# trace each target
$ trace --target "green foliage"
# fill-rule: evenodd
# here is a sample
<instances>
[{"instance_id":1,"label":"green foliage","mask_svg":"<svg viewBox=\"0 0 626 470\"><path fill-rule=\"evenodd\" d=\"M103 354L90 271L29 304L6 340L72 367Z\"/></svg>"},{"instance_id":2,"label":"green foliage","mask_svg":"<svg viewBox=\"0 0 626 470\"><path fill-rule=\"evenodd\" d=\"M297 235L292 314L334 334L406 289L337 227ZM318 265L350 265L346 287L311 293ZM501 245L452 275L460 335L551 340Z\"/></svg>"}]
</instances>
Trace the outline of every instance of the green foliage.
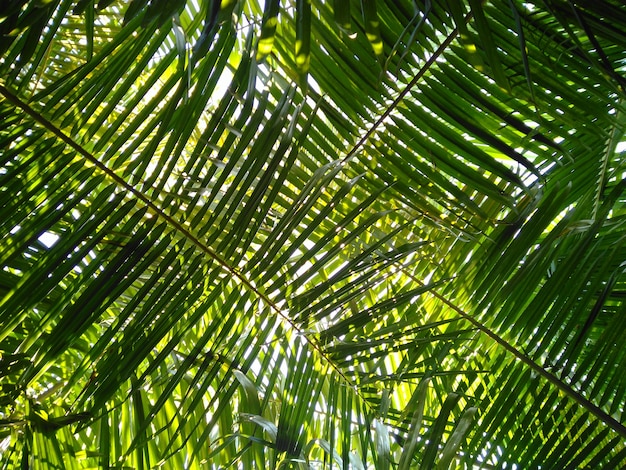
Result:
<instances>
[{"instance_id":1,"label":"green foliage","mask_svg":"<svg viewBox=\"0 0 626 470\"><path fill-rule=\"evenodd\" d=\"M400 468L622 468L626 466L626 309L626 199L625 132L626 9L621 2L421 1L186 1L42 0L3 2L0 13L0 468Z\"/></svg>"}]
</instances>

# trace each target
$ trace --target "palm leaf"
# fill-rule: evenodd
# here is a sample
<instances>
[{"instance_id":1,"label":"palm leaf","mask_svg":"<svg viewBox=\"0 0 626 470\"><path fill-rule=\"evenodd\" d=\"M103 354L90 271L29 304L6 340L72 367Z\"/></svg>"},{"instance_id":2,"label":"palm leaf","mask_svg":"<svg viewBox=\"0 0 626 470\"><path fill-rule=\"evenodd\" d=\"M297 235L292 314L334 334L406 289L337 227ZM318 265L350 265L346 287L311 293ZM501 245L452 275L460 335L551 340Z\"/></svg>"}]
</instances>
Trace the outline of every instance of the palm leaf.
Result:
<instances>
[{"instance_id":1,"label":"palm leaf","mask_svg":"<svg viewBox=\"0 0 626 470\"><path fill-rule=\"evenodd\" d=\"M9 3L0 7L0 370L0 431L2 468L87 468L350 468L619 468L626 465L624 314L624 80L626 11L621 2L605 0L582 5L571 2L343 2L238 2L63 1Z\"/></svg>"}]
</instances>

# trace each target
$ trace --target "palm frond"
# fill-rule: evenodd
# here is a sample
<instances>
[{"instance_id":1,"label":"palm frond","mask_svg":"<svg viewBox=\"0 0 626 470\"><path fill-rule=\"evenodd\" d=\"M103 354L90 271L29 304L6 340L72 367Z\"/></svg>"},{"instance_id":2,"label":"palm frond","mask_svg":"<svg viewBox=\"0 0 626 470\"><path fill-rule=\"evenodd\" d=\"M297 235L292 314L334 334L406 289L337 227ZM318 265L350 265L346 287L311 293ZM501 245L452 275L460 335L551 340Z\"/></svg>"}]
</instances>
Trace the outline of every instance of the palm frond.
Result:
<instances>
[{"instance_id":1,"label":"palm frond","mask_svg":"<svg viewBox=\"0 0 626 470\"><path fill-rule=\"evenodd\" d=\"M0 451L4 468L444 468L619 468L626 465L624 307L625 277L624 88L626 11L620 2L385 2L201 2L57 0L50 2L10 2L0 8L0 376Z\"/></svg>"}]
</instances>

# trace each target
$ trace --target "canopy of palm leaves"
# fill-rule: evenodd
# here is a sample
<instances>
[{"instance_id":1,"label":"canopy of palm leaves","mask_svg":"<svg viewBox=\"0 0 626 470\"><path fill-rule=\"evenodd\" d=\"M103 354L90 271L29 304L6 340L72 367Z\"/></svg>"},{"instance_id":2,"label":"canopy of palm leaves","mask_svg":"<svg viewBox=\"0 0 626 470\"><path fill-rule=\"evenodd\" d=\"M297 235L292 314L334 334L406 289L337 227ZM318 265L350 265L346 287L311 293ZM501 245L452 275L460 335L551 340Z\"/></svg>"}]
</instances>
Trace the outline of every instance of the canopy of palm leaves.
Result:
<instances>
[{"instance_id":1,"label":"canopy of palm leaves","mask_svg":"<svg viewBox=\"0 0 626 470\"><path fill-rule=\"evenodd\" d=\"M625 130L626 8L622 1L385 1L171 0L11 0L0 5L0 449L2 468L400 468L622 468L626 466L626 283Z\"/></svg>"}]
</instances>

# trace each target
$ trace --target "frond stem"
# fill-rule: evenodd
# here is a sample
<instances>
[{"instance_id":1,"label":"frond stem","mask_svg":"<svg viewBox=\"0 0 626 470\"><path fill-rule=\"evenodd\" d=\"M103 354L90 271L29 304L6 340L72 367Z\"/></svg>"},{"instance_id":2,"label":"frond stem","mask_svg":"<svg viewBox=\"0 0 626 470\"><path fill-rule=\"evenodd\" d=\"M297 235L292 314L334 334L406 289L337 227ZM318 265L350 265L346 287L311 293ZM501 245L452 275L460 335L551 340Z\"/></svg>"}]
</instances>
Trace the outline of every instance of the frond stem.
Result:
<instances>
[{"instance_id":1,"label":"frond stem","mask_svg":"<svg viewBox=\"0 0 626 470\"><path fill-rule=\"evenodd\" d=\"M439 46L436 50L389 106L386 107L385 110L376 121L354 145L341 160L342 165L355 155L359 148L363 146L376 130L391 114L416 85L429 69L434 65L437 60L456 38L460 32L457 26L450 33ZM465 18L466 23L470 21L472 17L471 11Z\"/></svg>"},{"instance_id":2,"label":"frond stem","mask_svg":"<svg viewBox=\"0 0 626 470\"><path fill-rule=\"evenodd\" d=\"M516 358L532 369L536 373L545 379L579 404L615 431L626 438L626 427L618 421L555 375L542 367L510 343L466 312L433 289L429 292L436 298L453 310L464 319L490 338ZM421 281L411 276L419 285L424 285Z\"/></svg>"}]
</instances>

